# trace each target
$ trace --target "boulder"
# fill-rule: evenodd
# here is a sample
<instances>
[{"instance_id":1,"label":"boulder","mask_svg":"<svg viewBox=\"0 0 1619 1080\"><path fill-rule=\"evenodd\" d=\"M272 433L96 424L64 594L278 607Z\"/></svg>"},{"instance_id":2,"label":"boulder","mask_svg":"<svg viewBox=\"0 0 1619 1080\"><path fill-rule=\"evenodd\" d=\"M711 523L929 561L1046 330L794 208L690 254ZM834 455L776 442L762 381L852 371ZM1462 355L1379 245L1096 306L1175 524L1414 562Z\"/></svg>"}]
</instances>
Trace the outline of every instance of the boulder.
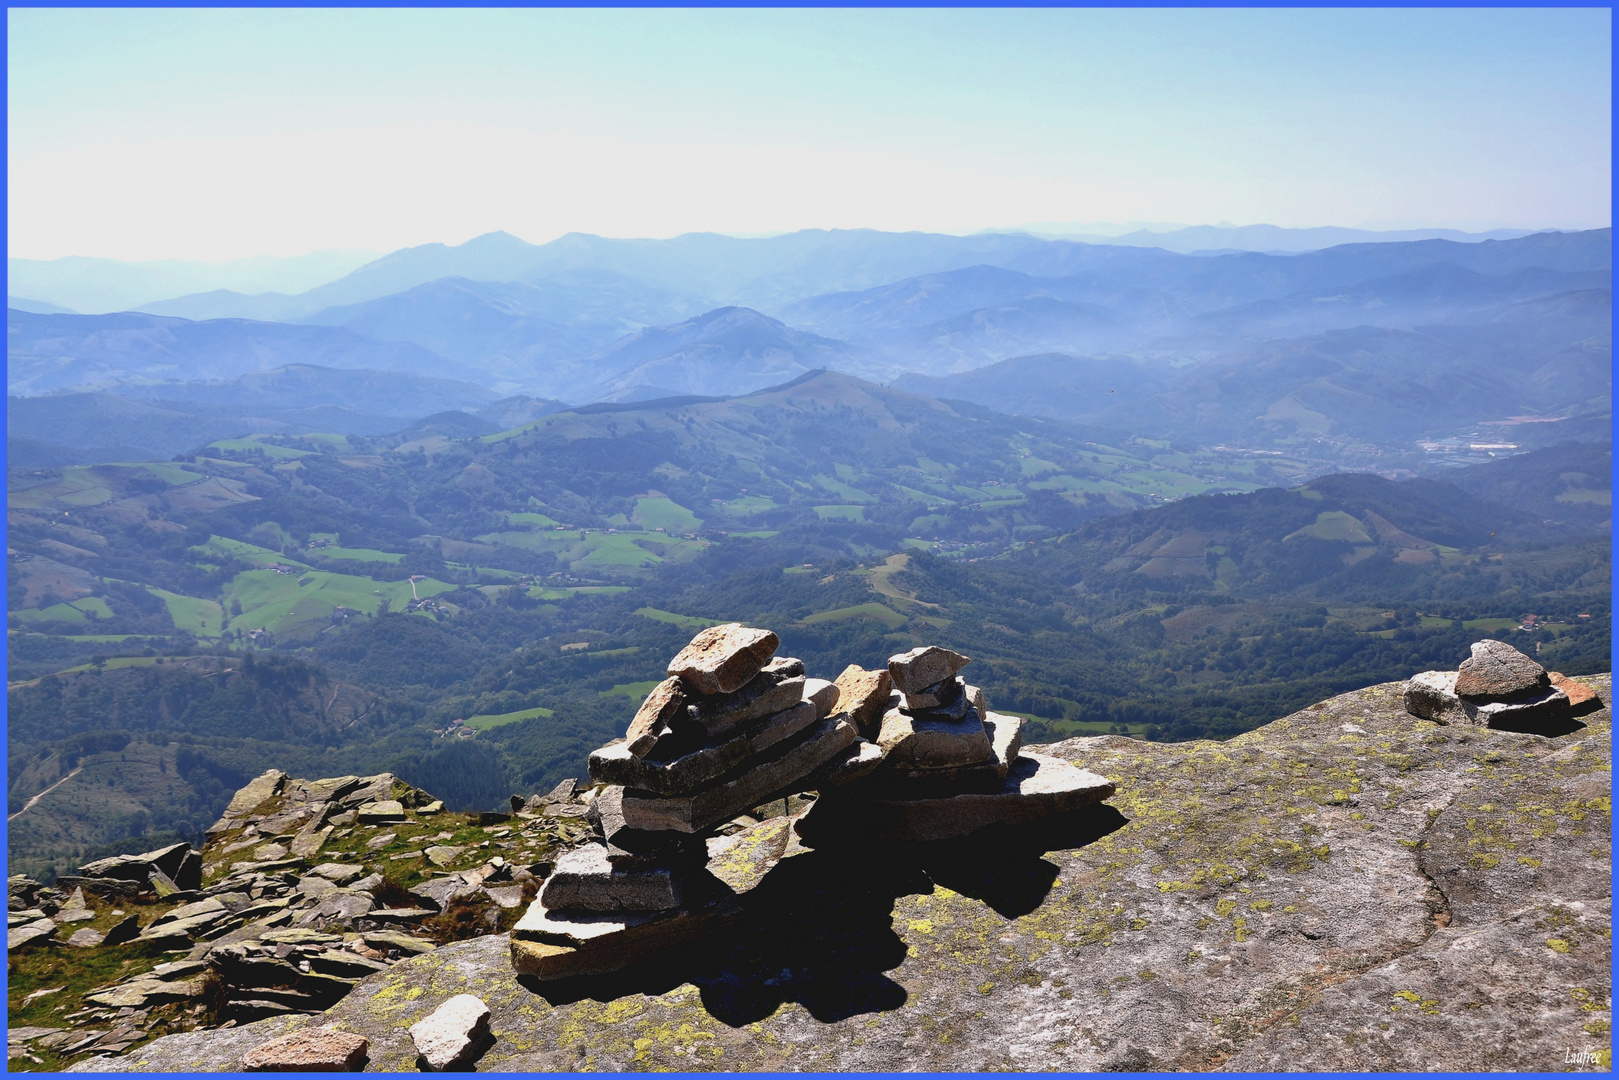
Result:
<instances>
[{"instance_id":1,"label":"boulder","mask_svg":"<svg viewBox=\"0 0 1619 1080\"><path fill-rule=\"evenodd\" d=\"M247 1071L339 1072L360 1070L366 1060L369 1043L366 1038L328 1026L299 1031L256 1047L242 1056L241 1067Z\"/></svg>"},{"instance_id":2,"label":"boulder","mask_svg":"<svg viewBox=\"0 0 1619 1080\"><path fill-rule=\"evenodd\" d=\"M91 948L100 946L106 941L106 935L92 928L81 928L73 933L67 940L67 945L83 948Z\"/></svg>"},{"instance_id":3,"label":"boulder","mask_svg":"<svg viewBox=\"0 0 1619 1080\"><path fill-rule=\"evenodd\" d=\"M587 844L562 854L539 894L539 899L549 911L621 912L655 912L678 907L683 899L685 868L678 864L632 869L613 866L603 845Z\"/></svg>"},{"instance_id":4,"label":"boulder","mask_svg":"<svg viewBox=\"0 0 1619 1080\"><path fill-rule=\"evenodd\" d=\"M997 791L985 793L972 792L940 797L912 799L849 796L842 792L824 794L795 826L806 842L816 844L849 840L896 842L930 841L962 836L992 825L1017 825L1100 802L1114 795L1115 783L1057 758L1028 753L1021 755Z\"/></svg>"},{"instance_id":5,"label":"boulder","mask_svg":"<svg viewBox=\"0 0 1619 1080\"><path fill-rule=\"evenodd\" d=\"M952 677L970 662L969 657L938 646L921 646L889 658L888 667L895 687L902 693L921 692Z\"/></svg>"},{"instance_id":6,"label":"boulder","mask_svg":"<svg viewBox=\"0 0 1619 1080\"><path fill-rule=\"evenodd\" d=\"M885 754L885 768L948 768L979 764L992 758L992 746L981 716L975 708L967 708L960 719L932 719L925 713L912 715L895 708L884 715L876 742Z\"/></svg>"},{"instance_id":7,"label":"boulder","mask_svg":"<svg viewBox=\"0 0 1619 1080\"><path fill-rule=\"evenodd\" d=\"M637 756L632 753L627 742L617 742L593 751L589 758L590 776L597 782L639 789L662 795L680 795L689 794L786 738L796 734L817 720L817 708L812 701L802 700L791 707L748 724L732 735L677 757Z\"/></svg>"},{"instance_id":8,"label":"boulder","mask_svg":"<svg viewBox=\"0 0 1619 1080\"><path fill-rule=\"evenodd\" d=\"M874 736L883 714L887 710L893 689L892 675L885 669L870 672L851 663L838 677L836 684L839 690L838 707L847 714L861 736Z\"/></svg>"},{"instance_id":9,"label":"boulder","mask_svg":"<svg viewBox=\"0 0 1619 1080\"><path fill-rule=\"evenodd\" d=\"M1496 640L1486 640L1473 643L1470 658L1460 665L1454 691L1458 696L1479 703L1507 700L1521 694L1544 691L1549 685L1546 671L1540 664L1510 645Z\"/></svg>"},{"instance_id":10,"label":"boulder","mask_svg":"<svg viewBox=\"0 0 1619 1080\"><path fill-rule=\"evenodd\" d=\"M697 833L733 817L785 791L798 790L803 779L856 740L855 728L839 715L820 722L771 759L754 763L735 777L688 796L666 798L626 789L621 802L623 818L630 829Z\"/></svg>"},{"instance_id":11,"label":"boulder","mask_svg":"<svg viewBox=\"0 0 1619 1080\"><path fill-rule=\"evenodd\" d=\"M632 720L626 733L624 744L630 754L639 757L650 752L671 721L684 711L687 699L685 685L679 677L671 676L656 686L645 699Z\"/></svg>"},{"instance_id":12,"label":"boulder","mask_svg":"<svg viewBox=\"0 0 1619 1080\"><path fill-rule=\"evenodd\" d=\"M666 673L680 678L700 696L730 693L740 689L756 676L771 657L779 643L777 635L771 631L745 627L738 622L705 628L669 663Z\"/></svg>"},{"instance_id":13,"label":"boulder","mask_svg":"<svg viewBox=\"0 0 1619 1080\"><path fill-rule=\"evenodd\" d=\"M1459 681L1458 672L1430 671L1413 676L1402 688L1402 704L1409 714L1441 724L1464 724L1485 727L1539 723L1568 715L1571 711L1570 700L1561 687L1549 685L1542 690L1516 693L1510 700L1483 700L1460 697L1453 689Z\"/></svg>"},{"instance_id":14,"label":"boulder","mask_svg":"<svg viewBox=\"0 0 1619 1080\"><path fill-rule=\"evenodd\" d=\"M435 1071L470 1065L489 1038L490 1009L482 1000L471 994L462 993L450 998L423 1019L411 1025L408 1030L422 1061Z\"/></svg>"}]
</instances>

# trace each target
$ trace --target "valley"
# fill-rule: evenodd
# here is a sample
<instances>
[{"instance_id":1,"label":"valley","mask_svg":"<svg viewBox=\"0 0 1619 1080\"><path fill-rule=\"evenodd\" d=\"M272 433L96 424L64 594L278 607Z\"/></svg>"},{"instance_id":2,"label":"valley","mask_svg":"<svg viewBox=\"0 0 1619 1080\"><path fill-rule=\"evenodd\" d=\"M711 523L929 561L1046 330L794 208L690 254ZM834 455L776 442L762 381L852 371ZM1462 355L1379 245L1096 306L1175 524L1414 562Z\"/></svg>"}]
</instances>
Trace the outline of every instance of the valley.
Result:
<instances>
[{"instance_id":1,"label":"valley","mask_svg":"<svg viewBox=\"0 0 1619 1080\"><path fill-rule=\"evenodd\" d=\"M390 771L468 811L581 774L585 753L621 729L679 641L719 620L770 624L818 676L934 641L973 656L985 688L1037 741L1109 733L1165 741L1234 736L1318 699L1455 660L1481 632L1508 638L1570 676L1609 668L1610 231L1359 243L1302 253L1199 254L1005 234L961 237L852 231L625 242L576 235L538 246L501 234L399 251L302 293L251 295L212 290L101 315L30 304L9 312L8 511L9 804L12 866L37 875L155 836L195 837L232 785L271 766L317 775Z\"/></svg>"}]
</instances>

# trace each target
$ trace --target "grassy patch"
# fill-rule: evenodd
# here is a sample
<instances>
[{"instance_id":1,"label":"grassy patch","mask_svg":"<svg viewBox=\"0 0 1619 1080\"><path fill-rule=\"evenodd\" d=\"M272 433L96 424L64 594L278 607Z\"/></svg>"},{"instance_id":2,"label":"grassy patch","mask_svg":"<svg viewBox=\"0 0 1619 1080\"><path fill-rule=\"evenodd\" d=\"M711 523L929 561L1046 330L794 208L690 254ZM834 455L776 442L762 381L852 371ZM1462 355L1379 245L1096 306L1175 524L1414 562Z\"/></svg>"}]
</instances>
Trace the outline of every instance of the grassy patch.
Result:
<instances>
[{"instance_id":1,"label":"grassy patch","mask_svg":"<svg viewBox=\"0 0 1619 1080\"><path fill-rule=\"evenodd\" d=\"M667 623L690 629L698 629L719 624L720 620L691 616L682 615L649 607L643 607L635 610L634 614L656 621Z\"/></svg>"},{"instance_id":2,"label":"grassy patch","mask_svg":"<svg viewBox=\"0 0 1619 1080\"><path fill-rule=\"evenodd\" d=\"M1303 537L1308 537L1330 541L1340 541L1355 544L1372 544L1372 539L1362 523L1350 514L1342 511L1325 511L1318 514L1316 522L1285 537L1283 541Z\"/></svg>"},{"instance_id":3,"label":"grassy patch","mask_svg":"<svg viewBox=\"0 0 1619 1080\"><path fill-rule=\"evenodd\" d=\"M248 452L258 451L270 458L278 460L290 460L313 455L312 451L300 450L269 444L251 438L219 440L210 444L210 448L218 449L223 451Z\"/></svg>"},{"instance_id":4,"label":"grassy patch","mask_svg":"<svg viewBox=\"0 0 1619 1080\"><path fill-rule=\"evenodd\" d=\"M465 725L481 731L486 731L499 726L524 720L542 717L548 718L554 715L554 710L542 707L535 707L529 709L503 714L488 714L470 717L464 720Z\"/></svg>"},{"instance_id":5,"label":"grassy patch","mask_svg":"<svg viewBox=\"0 0 1619 1080\"><path fill-rule=\"evenodd\" d=\"M507 519L510 524L527 525L553 528L561 523L546 515L529 512L507 514Z\"/></svg>"},{"instance_id":6,"label":"grassy patch","mask_svg":"<svg viewBox=\"0 0 1619 1080\"><path fill-rule=\"evenodd\" d=\"M772 499L761 496L751 495L739 497L725 502L721 505L725 512L731 516L744 517L756 515L775 508L776 504Z\"/></svg>"},{"instance_id":7,"label":"grassy patch","mask_svg":"<svg viewBox=\"0 0 1619 1080\"><path fill-rule=\"evenodd\" d=\"M632 521L648 529L664 528L673 533L693 533L704 524L693 512L665 497L641 497L636 500L636 508L632 516Z\"/></svg>"},{"instance_id":8,"label":"grassy patch","mask_svg":"<svg viewBox=\"0 0 1619 1080\"><path fill-rule=\"evenodd\" d=\"M616 684L609 689L599 692L602 697L621 695L634 700L642 699L660 684L661 680L649 680L637 682Z\"/></svg>"},{"instance_id":9,"label":"grassy patch","mask_svg":"<svg viewBox=\"0 0 1619 1080\"><path fill-rule=\"evenodd\" d=\"M875 602L840 608L818 613L801 620L804 625L814 625L824 623L864 619L877 622L891 630L896 629L907 621L907 617L882 604Z\"/></svg>"},{"instance_id":10,"label":"grassy patch","mask_svg":"<svg viewBox=\"0 0 1619 1080\"><path fill-rule=\"evenodd\" d=\"M403 554L383 551L376 549L369 549L338 547L326 547L328 548L312 549L309 554L329 559L348 560L397 564L404 558Z\"/></svg>"},{"instance_id":11,"label":"grassy patch","mask_svg":"<svg viewBox=\"0 0 1619 1080\"><path fill-rule=\"evenodd\" d=\"M821 520L839 520L864 521L864 507L855 505L818 505L813 507L814 511Z\"/></svg>"},{"instance_id":12,"label":"grassy patch","mask_svg":"<svg viewBox=\"0 0 1619 1080\"><path fill-rule=\"evenodd\" d=\"M173 593L149 585L146 590L163 600L177 629L191 633L200 638L218 638L222 631L224 612L220 604L214 601Z\"/></svg>"}]
</instances>

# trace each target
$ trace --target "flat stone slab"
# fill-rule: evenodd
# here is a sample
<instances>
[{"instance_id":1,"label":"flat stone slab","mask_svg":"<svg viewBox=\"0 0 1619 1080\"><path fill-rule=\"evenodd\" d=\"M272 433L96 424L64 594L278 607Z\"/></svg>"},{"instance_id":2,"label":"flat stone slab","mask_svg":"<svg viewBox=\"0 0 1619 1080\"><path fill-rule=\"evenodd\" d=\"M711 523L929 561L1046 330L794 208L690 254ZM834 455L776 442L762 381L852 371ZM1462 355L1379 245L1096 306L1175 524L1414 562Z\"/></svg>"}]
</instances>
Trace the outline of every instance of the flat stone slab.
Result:
<instances>
[{"instance_id":1,"label":"flat stone slab","mask_svg":"<svg viewBox=\"0 0 1619 1080\"><path fill-rule=\"evenodd\" d=\"M739 917L740 909L729 895L723 894L700 906L656 913L614 915L552 912L536 899L510 933L510 964L517 973L547 980L608 973L645 959L663 955Z\"/></svg>"},{"instance_id":2,"label":"flat stone slab","mask_svg":"<svg viewBox=\"0 0 1619 1080\"><path fill-rule=\"evenodd\" d=\"M1505 642L1488 639L1471 644L1471 657L1460 665L1454 692L1460 697L1473 699L1478 703L1508 699L1532 691L1543 690L1549 685L1545 669L1530 657Z\"/></svg>"},{"instance_id":3,"label":"flat stone slab","mask_svg":"<svg viewBox=\"0 0 1619 1080\"><path fill-rule=\"evenodd\" d=\"M635 755L627 740L609 745L592 752L588 760L590 775L594 781L672 796L691 794L751 758L816 722L818 706L810 700L800 700L792 706L744 726L734 734L696 750L671 759Z\"/></svg>"},{"instance_id":4,"label":"flat stone slab","mask_svg":"<svg viewBox=\"0 0 1619 1080\"><path fill-rule=\"evenodd\" d=\"M670 745L679 748L674 752L684 752L693 748L685 741L694 737L694 731L712 739L750 721L790 708L804 699L807 680L801 675L786 675L765 670L735 692L690 700L684 715L671 721ZM669 757L670 751L664 749L663 738L651 753Z\"/></svg>"},{"instance_id":5,"label":"flat stone slab","mask_svg":"<svg viewBox=\"0 0 1619 1080\"><path fill-rule=\"evenodd\" d=\"M366 1060L369 1043L365 1037L329 1028L317 1028L299 1031L256 1047L243 1055L241 1060L242 1068L247 1071L293 1071L310 1072L333 1071L357 1071Z\"/></svg>"},{"instance_id":6,"label":"flat stone slab","mask_svg":"<svg viewBox=\"0 0 1619 1080\"><path fill-rule=\"evenodd\" d=\"M983 724L991 743L991 756L986 761L974 765L937 769L894 767L879 769L865 782L850 790L863 796L880 797L884 794L906 798L947 796L969 791L997 791L1018 759L1022 741L1022 719L1004 714L986 713Z\"/></svg>"},{"instance_id":7,"label":"flat stone slab","mask_svg":"<svg viewBox=\"0 0 1619 1080\"><path fill-rule=\"evenodd\" d=\"M705 628L668 664L667 675L680 677L698 696L730 693L741 688L757 675L774 653L779 641L776 633L766 630L746 627L738 622Z\"/></svg>"},{"instance_id":8,"label":"flat stone slab","mask_svg":"<svg viewBox=\"0 0 1619 1080\"><path fill-rule=\"evenodd\" d=\"M682 902L686 867L675 865L634 869L615 867L609 860L605 846L597 844L587 844L562 854L541 890L538 900L549 911L583 911L599 913L637 912L647 913L678 908Z\"/></svg>"},{"instance_id":9,"label":"flat stone slab","mask_svg":"<svg viewBox=\"0 0 1619 1080\"><path fill-rule=\"evenodd\" d=\"M904 693L920 692L952 677L970 662L970 658L939 646L922 646L888 658L888 666L895 688Z\"/></svg>"},{"instance_id":10,"label":"flat stone slab","mask_svg":"<svg viewBox=\"0 0 1619 1080\"><path fill-rule=\"evenodd\" d=\"M769 760L743 764L741 775L689 796L662 798L626 790L622 802L623 817L629 829L696 833L738 815L784 791L798 790L802 780L857 739L853 726L840 715L823 720L785 750Z\"/></svg>"},{"instance_id":11,"label":"flat stone slab","mask_svg":"<svg viewBox=\"0 0 1619 1080\"><path fill-rule=\"evenodd\" d=\"M796 826L805 841L813 844L845 839L888 842L928 841L963 836L990 825L1015 825L1100 802L1112 796L1116 789L1113 781L1054 757L1025 752L1018 759L997 791L985 793L964 793L946 797L911 799L863 798L838 794L824 794Z\"/></svg>"},{"instance_id":12,"label":"flat stone slab","mask_svg":"<svg viewBox=\"0 0 1619 1080\"><path fill-rule=\"evenodd\" d=\"M885 768L947 768L974 765L990 760L992 753L992 745L981 716L975 708L967 708L960 720L938 720L893 709L884 715L876 741L885 754Z\"/></svg>"}]
</instances>

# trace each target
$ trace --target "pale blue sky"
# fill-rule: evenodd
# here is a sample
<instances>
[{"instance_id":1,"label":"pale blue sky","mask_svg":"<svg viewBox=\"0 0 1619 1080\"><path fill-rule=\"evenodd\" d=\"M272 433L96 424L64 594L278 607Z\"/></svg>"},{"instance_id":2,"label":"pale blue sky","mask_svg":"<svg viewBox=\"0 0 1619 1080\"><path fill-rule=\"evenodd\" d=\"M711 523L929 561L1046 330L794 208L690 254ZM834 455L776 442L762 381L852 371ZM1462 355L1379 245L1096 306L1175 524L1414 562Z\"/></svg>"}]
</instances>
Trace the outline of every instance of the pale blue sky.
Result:
<instances>
[{"instance_id":1,"label":"pale blue sky","mask_svg":"<svg viewBox=\"0 0 1619 1080\"><path fill-rule=\"evenodd\" d=\"M462 240L501 227L536 243L573 230L620 236L666 236L699 229L746 235L812 226L966 231L1036 222L1218 222L1394 228L1593 227L1610 223L1611 17L1608 10L481 10L10 10L9 20L10 255L215 258Z\"/></svg>"}]
</instances>

